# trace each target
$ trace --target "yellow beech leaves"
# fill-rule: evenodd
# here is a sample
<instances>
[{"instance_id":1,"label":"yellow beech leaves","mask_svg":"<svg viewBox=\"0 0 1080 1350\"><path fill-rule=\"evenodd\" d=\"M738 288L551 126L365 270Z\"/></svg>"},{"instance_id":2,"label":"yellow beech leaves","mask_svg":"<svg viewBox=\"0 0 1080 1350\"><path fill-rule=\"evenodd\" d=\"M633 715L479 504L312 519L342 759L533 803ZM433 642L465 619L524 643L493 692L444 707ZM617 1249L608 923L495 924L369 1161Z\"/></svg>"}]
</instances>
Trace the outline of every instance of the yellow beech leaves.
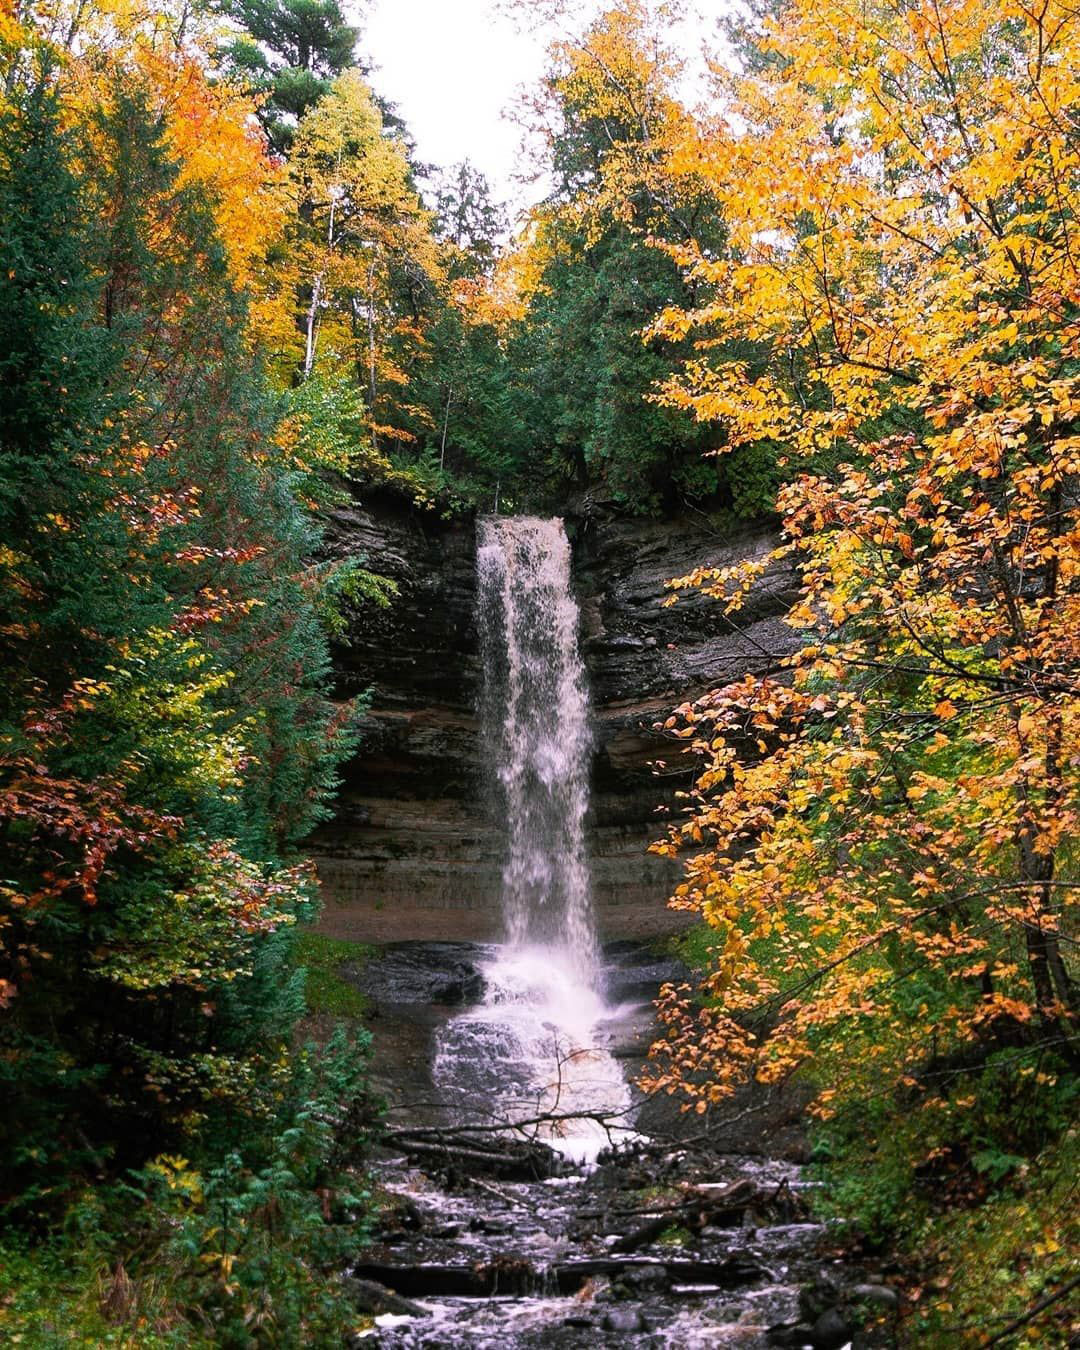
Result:
<instances>
[{"instance_id":1,"label":"yellow beech leaves","mask_svg":"<svg viewBox=\"0 0 1080 1350\"><path fill-rule=\"evenodd\" d=\"M777 442L791 468L777 505L804 593L789 617L807 643L777 679L749 680L705 697L669 725L702 760L685 818L656 851L690 853L675 903L698 909L717 932L711 970L698 995L669 991L651 1082L705 1108L749 1072L773 1079L811 1063L826 1115L875 1083L916 1083L920 1065L977 1040L1008 1040L1075 1053L1078 992L1075 839L1080 818L1080 517L1080 163L1075 124L1080 98L1080 22L1068 6L959 2L820 4L795 0L766 32L760 72L728 80L726 115L674 154L720 199L729 234L722 256L683 248L679 261L712 289L708 306L659 315L657 334L697 337L700 351L665 388L664 400L722 428L727 446ZM736 613L765 565L760 559L741 569L690 574L673 589L702 588ZM712 353L737 342L745 356L722 365Z\"/></svg>"},{"instance_id":2,"label":"yellow beech leaves","mask_svg":"<svg viewBox=\"0 0 1080 1350\"><path fill-rule=\"evenodd\" d=\"M290 163L290 186L296 206L295 256L306 301L302 318L304 348L301 363L305 377L313 371L321 349L349 359L364 375L363 386L372 420L372 438L411 439L392 423L407 379L401 358L403 350L415 358L425 344L416 316L403 311L395 294L395 279L405 272L419 292L443 275L443 262L431 231L431 222L417 195L403 142L387 132L372 93L358 70L346 71L301 123Z\"/></svg>"}]
</instances>

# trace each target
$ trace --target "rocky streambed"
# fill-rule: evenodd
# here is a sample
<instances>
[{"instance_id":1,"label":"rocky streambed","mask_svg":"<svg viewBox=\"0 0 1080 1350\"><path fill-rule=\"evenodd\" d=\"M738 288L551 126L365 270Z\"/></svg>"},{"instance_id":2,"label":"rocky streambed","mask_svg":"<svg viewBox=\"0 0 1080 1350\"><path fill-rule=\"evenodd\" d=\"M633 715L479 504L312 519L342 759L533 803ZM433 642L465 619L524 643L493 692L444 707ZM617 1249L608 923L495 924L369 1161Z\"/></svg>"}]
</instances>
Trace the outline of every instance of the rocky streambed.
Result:
<instances>
[{"instance_id":1,"label":"rocky streambed","mask_svg":"<svg viewBox=\"0 0 1080 1350\"><path fill-rule=\"evenodd\" d=\"M808 1204L813 1184L792 1157L769 1156L770 1142L797 1156L790 1126L779 1132L754 1103L741 1105L741 1132L705 1131L636 1097L628 1117L601 1121L612 1144L587 1166L551 1147L552 1121L507 1132L499 1104L479 1096L464 1111L459 1093L451 1102L433 1067L445 1028L481 999L487 948L471 943L402 943L356 975L375 1002L376 1080L388 1098L388 1133L375 1167L383 1205L374 1241L350 1276L357 1305L372 1313L376 1325L360 1338L365 1345L408 1348L614 1347L807 1346L828 1350L846 1345L888 1344L898 1298L878 1272L853 1266ZM597 1028L598 1045L633 1073L653 1032L651 1001L661 981L686 975L684 969L635 942L620 942L605 948L609 1017Z\"/></svg>"}]
</instances>

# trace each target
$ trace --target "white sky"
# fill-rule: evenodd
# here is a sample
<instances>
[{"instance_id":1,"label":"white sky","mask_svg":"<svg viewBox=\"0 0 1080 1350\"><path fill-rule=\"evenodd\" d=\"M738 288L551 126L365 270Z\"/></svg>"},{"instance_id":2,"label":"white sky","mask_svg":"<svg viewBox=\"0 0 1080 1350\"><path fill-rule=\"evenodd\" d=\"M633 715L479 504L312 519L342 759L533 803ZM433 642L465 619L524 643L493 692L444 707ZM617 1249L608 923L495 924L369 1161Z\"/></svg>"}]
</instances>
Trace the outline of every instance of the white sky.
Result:
<instances>
[{"instance_id":1,"label":"white sky","mask_svg":"<svg viewBox=\"0 0 1080 1350\"><path fill-rule=\"evenodd\" d=\"M489 177L495 196L517 207L540 194L514 181L519 165L521 130L504 116L521 89L535 84L543 70L546 42L544 33L524 32L490 0L372 0L362 20L361 52L373 65L372 81L381 94L395 104L416 142L420 159L446 168L466 158ZM694 18L683 21L674 32L679 49L700 68L699 53L704 41L713 52L719 45L714 36L717 17L730 8L729 0L693 0ZM581 0L572 26L579 32L588 13L601 7L592 0Z\"/></svg>"}]
</instances>

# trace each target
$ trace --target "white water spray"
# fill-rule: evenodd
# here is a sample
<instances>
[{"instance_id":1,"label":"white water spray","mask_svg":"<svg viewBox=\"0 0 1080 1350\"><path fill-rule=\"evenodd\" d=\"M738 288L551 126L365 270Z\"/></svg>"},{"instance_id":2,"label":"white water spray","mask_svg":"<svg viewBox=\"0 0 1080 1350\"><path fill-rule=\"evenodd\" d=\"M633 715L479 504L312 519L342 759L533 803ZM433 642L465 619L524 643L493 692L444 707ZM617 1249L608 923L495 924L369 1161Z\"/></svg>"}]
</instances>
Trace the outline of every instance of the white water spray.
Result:
<instances>
[{"instance_id":1,"label":"white water spray","mask_svg":"<svg viewBox=\"0 0 1080 1350\"><path fill-rule=\"evenodd\" d=\"M588 806L589 725L585 674L577 643L578 613L570 585L570 547L561 521L514 516L481 521L478 554L478 617L484 673L482 716L496 815L507 834L502 897L506 941L486 968L484 1003L450 1022L441 1036L435 1063L436 1079L459 1090L465 1082L480 1099L473 1104L501 1121L538 1116L560 1117L540 1130L541 1137L570 1156L588 1161L610 1141L611 1129L601 1115L623 1128L630 1098L625 1078L603 1043L603 1024L608 1014L600 989L599 956L592 911L583 826Z\"/></svg>"},{"instance_id":2,"label":"white water spray","mask_svg":"<svg viewBox=\"0 0 1080 1350\"><path fill-rule=\"evenodd\" d=\"M505 518L482 522L478 555L478 621L484 670L483 721L487 751L495 768L498 817L505 821L508 836L502 896L507 942L516 949L532 944L561 950L563 962L576 970L584 983L596 983L597 957L584 838L584 820L588 805L588 756L590 744L585 674L577 644L578 611L570 587L570 548L561 520Z\"/></svg>"}]
</instances>

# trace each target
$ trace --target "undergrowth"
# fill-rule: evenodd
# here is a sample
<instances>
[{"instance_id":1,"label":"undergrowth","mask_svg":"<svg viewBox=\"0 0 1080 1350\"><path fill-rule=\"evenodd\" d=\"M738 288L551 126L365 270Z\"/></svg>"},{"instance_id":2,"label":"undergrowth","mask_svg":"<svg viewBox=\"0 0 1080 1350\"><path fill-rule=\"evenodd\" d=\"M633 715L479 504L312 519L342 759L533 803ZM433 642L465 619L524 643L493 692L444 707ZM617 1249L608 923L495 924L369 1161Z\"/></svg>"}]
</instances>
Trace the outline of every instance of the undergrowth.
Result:
<instances>
[{"instance_id":1,"label":"undergrowth","mask_svg":"<svg viewBox=\"0 0 1080 1350\"><path fill-rule=\"evenodd\" d=\"M927 1218L907 1242L909 1258L923 1278L907 1291L916 1308L910 1320L910 1341L931 1350L969 1344L985 1344L987 1338L1004 1334L1009 1350L1033 1350L1077 1345L1080 1334L1080 1286L1073 1283L1080 1274L1080 1131L1074 1128L1034 1158L1017 1166L1005 1183L974 1207L950 1209Z\"/></svg>"},{"instance_id":2,"label":"undergrowth","mask_svg":"<svg viewBox=\"0 0 1080 1350\"><path fill-rule=\"evenodd\" d=\"M342 1284L342 1273L365 1239L371 1202L361 1163L374 1118L366 1088L367 1034L339 1029L324 1046L296 1050L277 1082L275 1107L270 1118L237 1122L235 1147L224 1137L206 1142L200 1156L160 1155L140 1169L88 1188L68 1205L63 1221L47 1238L25 1232L0 1238L0 1343L31 1347L76 1346L285 1346L340 1343L363 1325Z\"/></svg>"},{"instance_id":3,"label":"undergrowth","mask_svg":"<svg viewBox=\"0 0 1080 1350\"><path fill-rule=\"evenodd\" d=\"M875 1054L855 1051L861 1029L853 1025L849 1042L838 1049L823 1048L815 1060L815 1076L845 1085L831 1103L832 1118L807 1122L816 1174L823 1185L814 1193L817 1212L865 1252L898 1260L906 1275L906 1314L900 1344L930 1349L985 1345L1000 1334L1010 1350L1080 1344L1080 1267L1080 1131L1075 1126L1080 1084L1067 1062L1016 1035L1014 1044L987 1045L925 1063L915 1069L904 1099L882 1091L874 1072ZM707 970L716 935L704 922L667 941L663 949L697 971ZM935 990L928 984L918 990L919 1001L932 1008ZM875 1026L877 1055L886 1051L887 1029ZM852 1064L866 1064L861 1077Z\"/></svg>"}]
</instances>

